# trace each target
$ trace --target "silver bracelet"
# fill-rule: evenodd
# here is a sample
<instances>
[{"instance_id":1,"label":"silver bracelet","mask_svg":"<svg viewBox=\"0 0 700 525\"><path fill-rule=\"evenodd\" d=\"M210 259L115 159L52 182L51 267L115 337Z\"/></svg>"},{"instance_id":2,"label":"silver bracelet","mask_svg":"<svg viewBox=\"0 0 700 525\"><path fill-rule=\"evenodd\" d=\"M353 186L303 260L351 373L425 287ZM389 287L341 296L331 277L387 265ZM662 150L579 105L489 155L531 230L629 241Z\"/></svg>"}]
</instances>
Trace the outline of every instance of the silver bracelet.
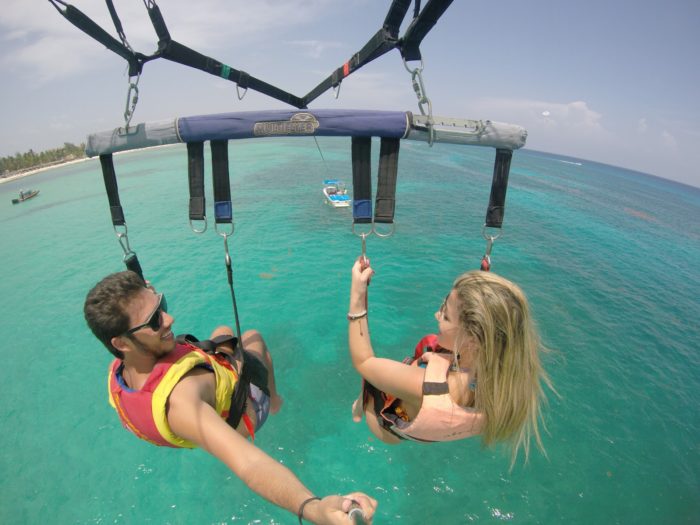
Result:
<instances>
[{"instance_id":1,"label":"silver bracelet","mask_svg":"<svg viewBox=\"0 0 700 525\"><path fill-rule=\"evenodd\" d=\"M354 313L348 312L347 317L348 321L353 321L358 320L367 316L368 314L367 310L365 310L359 313Z\"/></svg>"}]
</instances>

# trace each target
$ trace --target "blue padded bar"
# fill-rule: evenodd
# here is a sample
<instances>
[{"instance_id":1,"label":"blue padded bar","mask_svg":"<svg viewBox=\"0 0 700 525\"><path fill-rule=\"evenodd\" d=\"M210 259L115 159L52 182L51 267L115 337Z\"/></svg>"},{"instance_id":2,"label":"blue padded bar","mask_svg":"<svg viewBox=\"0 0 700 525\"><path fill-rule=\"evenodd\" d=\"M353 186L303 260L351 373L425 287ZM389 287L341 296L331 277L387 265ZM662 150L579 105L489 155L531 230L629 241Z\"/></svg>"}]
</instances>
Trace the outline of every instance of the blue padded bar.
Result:
<instances>
[{"instance_id":1,"label":"blue padded bar","mask_svg":"<svg viewBox=\"0 0 700 525\"><path fill-rule=\"evenodd\" d=\"M274 110L230 113L185 117L179 118L177 122L179 136L183 142L193 142L279 136L371 136L401 138L407 133L408 122L407 113L403 111L345 110L320 109L322 110Z\"/></svg>"}]
</instances>

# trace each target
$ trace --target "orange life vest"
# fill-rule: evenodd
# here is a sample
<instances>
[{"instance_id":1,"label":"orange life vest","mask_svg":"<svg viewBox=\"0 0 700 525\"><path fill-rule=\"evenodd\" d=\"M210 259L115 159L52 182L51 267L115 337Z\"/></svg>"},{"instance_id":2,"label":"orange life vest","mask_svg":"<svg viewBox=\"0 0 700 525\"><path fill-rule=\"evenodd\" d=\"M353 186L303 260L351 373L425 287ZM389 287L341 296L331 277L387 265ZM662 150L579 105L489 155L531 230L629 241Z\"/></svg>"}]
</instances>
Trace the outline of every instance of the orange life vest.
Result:
<instances>
[{"instance_id":1,"label":"orange life vest","mask_svg":"<svg viewBox=\"0 0 700 525\"><path fill-rule=\"evenodd\" d=\"M209 354L191 344L178 344L174 350L159 360L140 390L134 390L127 387L121 378L122 360L115 359L110 365L108 377L109 403L115 408L124 427L140 438L156 445L180 448L196 448L195 444L175 435L168 424L166 408L168 399L175 385L190 371L196 367L205 367L213 371L216 381L216 411L224 419L228 418L231 407L233 393L238 379L238 374L231 364L221 355Z\"/></svg>"}]
</instances>

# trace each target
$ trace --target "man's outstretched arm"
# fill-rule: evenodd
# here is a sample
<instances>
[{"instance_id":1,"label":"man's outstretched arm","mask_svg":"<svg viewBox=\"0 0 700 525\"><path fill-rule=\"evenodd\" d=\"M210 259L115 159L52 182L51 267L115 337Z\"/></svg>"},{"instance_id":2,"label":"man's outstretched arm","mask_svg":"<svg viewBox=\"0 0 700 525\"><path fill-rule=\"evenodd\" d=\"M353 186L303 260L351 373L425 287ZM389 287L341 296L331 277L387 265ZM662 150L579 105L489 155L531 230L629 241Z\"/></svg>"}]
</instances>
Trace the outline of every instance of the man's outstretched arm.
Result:
<instances>
[{"instance_id":1,"label":"man's outstretched arm","mask_svg":"<svg viewBox=\"0 0 700 525\"><path fill-rule=\"evenodd\" d=\"M211 375L196 374L187 376L181 380L171 393L168 420L171 428L176 435L193 442L222 461L252 490L269 501L296 514L302 503L313 495L289 469L279 463L239 434L222 419L205 399L209 399L211 392ZM350 524L347 514L353 499L359 503L369 524L374 513L375 501L362 493L354 493L345 497L337 496L328 496L319 501L311 501L304 508L304 519L319 524Z\"/></svg>"}]
</instances>

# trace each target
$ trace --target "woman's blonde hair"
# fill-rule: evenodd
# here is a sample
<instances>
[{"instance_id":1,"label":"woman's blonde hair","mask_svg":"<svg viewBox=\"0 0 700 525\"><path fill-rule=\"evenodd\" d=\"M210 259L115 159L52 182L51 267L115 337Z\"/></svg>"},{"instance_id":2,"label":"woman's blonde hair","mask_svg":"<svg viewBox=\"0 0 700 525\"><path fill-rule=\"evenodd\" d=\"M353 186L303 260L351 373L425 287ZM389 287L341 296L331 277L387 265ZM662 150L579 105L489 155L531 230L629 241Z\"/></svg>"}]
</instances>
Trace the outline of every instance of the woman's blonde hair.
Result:
<instances>
[{"instance_id":1,"label":"woman's blonde hair","mask_svg":"<svg viewBox=\"0 0 700 525\"><path fill-rule=\"evenodd\" d=\"M543 389L542 382L553 390L551 383L541 364L540 354L543 350L535 324L530 314L527 298L518 286L504 278L490 272L475 271L464 273L453 283L459 299L459 324L464 337L476 339L477 345L474 361L474 370L476 375L475 408L485 414L486 420L482 435L483 444L487 446L500 442L506 442L511 448L511 468L522 446L527 463L532 436L541 452L545 453L540 436L539 425L542 418L541 406L546 400Z\"/></svg>"}]
</instances>

